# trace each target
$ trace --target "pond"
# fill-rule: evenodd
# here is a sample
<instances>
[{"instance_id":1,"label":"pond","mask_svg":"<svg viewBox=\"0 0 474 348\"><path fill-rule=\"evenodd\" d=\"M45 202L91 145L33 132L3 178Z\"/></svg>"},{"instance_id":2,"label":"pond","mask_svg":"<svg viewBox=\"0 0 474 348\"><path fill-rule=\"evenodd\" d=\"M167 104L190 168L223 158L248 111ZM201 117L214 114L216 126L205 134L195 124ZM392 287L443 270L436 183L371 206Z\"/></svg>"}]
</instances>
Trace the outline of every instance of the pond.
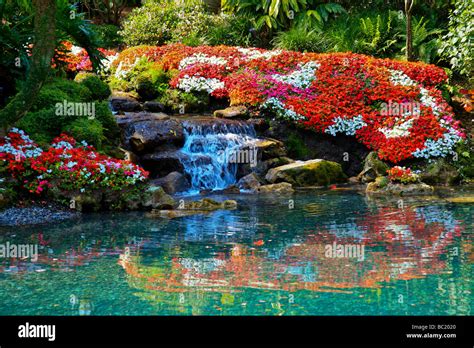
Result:
<instances>
[{"instance_id":1,"label":"pond","mask_svg":"<svg viewBox=\"0 0 474 348\"><path fill-rule=\"evenodd\" d=\"M470 315L473 300L471 278L473 270L473 204L451 203L442 198L404 199L373 199L352 190L321 190L300 192L291 196L237 195L213 196L214 199L237 199L239 209L167 220L152 218L143 213L86 214L77 220L46 225L0 230L0 244L38 244L38 257L0 259L0 315Z\"/></svg>"}]
</instances>

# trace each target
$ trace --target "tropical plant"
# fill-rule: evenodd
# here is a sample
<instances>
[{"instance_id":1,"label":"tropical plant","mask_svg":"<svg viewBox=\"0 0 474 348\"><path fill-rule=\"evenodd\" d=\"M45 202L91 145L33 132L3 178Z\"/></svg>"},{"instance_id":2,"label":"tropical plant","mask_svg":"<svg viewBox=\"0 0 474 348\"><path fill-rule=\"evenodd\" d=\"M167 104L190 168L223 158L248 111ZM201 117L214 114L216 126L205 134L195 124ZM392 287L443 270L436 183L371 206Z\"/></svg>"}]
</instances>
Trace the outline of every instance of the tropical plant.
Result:
<instances>
[{"instance_id":1,"label":"tropical plant","mask_svg":"<svg viewBox=\"0 0 474 348\"><path fill-rule=\"evenodd\" d=\"M223 8L238 14L255 16L255 24L257 29L267 26L270 29L285 29L291 27L292 25L303 26L311 28L321 28L328 19L330 15L340 14L345 11L339 4L331 3L321 3L316 0L223 0Z\"/></svg>"},{"instance_id":2,"label":"tropical plant","mask_svg":"<svg viewBox=\"0 0 474 348\"><path fill-rule=\"evenodd\" d=\"M429 28L429 21L425 20L423 16L419 19L413 17L412 35L413 51L412 53L413 59L421 60L428 63L435 61L438 56L438 50L441 44L440 36L444 31L441 29L433 29ZM406 33L401 33L401 37L406 40ZM400 50L406 53L406 45Z\"/></svg>"},{"instance_id":3,"label":"tropical plant","mask_svg":"<svg viewBox=\"0 0 474 348\"><path fill-rule=\"evenodd\" d=\"M448 32L442 39L443 44L439 52L448 59L454 70L464 75L471 75L474 68L473 42L474 38L474 24L472 20L474 16L474 1L456 0L452 0L454 8L450 14L449 28Z\"/></svg>"},{"instance_id":4,"label":"tropical plant","mask_svg":"<svg viewBox=\"0 0 474 348\"><path fill-rule=\"evenodd\" d=\"M295 51L306 52L326 52L329 48L329 43L325 36L315 30L310 30L300 27L296 27L288 30L279 32L272 41L273 46L276 48Z\"/></svg>"}]
</instances>

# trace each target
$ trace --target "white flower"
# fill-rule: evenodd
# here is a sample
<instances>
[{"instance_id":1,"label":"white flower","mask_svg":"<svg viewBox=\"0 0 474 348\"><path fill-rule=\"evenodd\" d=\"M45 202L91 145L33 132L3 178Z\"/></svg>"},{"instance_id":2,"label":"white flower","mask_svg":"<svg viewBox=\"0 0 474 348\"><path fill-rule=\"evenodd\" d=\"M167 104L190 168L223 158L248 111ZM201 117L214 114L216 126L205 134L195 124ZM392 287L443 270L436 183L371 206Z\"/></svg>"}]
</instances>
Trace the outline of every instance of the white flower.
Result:
<instances>
[{"instance_id":1,"label":"white flower","mask_svg":"<svg viewBox=\"0 0 474 348\"><path fill-rule=\"evenodd\" d=\"M328 133L334 136L338 133L343 133L351 136L355 135L356 131L361 128L367 126L363 119L362 115L351 118L343 118L338 116L334 118L334 124L328 127L325 131L325 133Z\"/></svg>"},{"instance_id":2,"label":"white flower","mask_svg":"<svg viewBox=\"0 0 474 348\"><path fill-rule=\"evenodd\" d=\"M272 110L276 115L278 117L280 117L287 120L294 120L296 121L301 120L305 120L306 118L302 115L298 114L292 110L290 109L285 108L284 104L278 99L274 97L273 97L266 99L265 103L263 103L261 107L264 108Z\"/></svg>"},{"instance_id":3,"label":"white flower","mask_svg":"<svg viewBox=\"0 0 474 348\"><path fill-rule=\"evenodd\" d=\"M295 87L305 89L310 87L312 82L315 80L316 76L315 74L317 69L320 67L320 64L314 61L311 61L304 64L299 64L297 69L291 73L287 75L281 75L275 74L271 77L279 82L286 83L290 84Z\"/></svg>"},{"instance_id":4,"label":"white flower","mask_svg":"<svg viewBox=\"0 0 474 348\"><path fill-rule=\"evenodd\" d=\"M202 63L220 65L226 65L227 61L223 58L222 57L210 56L200 53L196 53L181 60L179 64L179 70L183 70L187 67L197 63Z\"/></svg>"},{"instance_id":5,"label":"white flower","mask_svg":"<svg viewBox=\"0 0 474 348\"><path fill-rule=\"evenodd\" d=\"M186 76L182 78L179 82L177 87L187 92L196 91L205 91L209 94L218 89L224 88L225 86L224 82L223 82L218 79L214 78L196 77L197 76L190 77L186 75Z\"/></svg>"}]
</instances>

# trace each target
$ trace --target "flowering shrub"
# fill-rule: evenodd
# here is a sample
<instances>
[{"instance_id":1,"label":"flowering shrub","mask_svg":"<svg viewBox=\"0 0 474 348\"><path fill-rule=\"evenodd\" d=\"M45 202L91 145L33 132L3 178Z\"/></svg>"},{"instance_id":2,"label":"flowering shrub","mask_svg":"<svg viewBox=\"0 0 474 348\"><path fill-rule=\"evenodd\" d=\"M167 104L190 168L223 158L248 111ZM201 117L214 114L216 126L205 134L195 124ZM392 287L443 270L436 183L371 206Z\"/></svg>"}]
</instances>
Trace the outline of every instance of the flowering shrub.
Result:
<instances>
[{"instance_id":1,"label":"flowering shrub","mask_svg":"<svg viewBox=\"0 0 474 348\"><path fill-rule=\"evenodd\" d=\"M44 151L35 144L22 130L12 129L5 138L0 139L0 162L7 165L7 169L20 185L32 193L41 194L45 189L54 185L61 190L70 191L77 190L81 192L103 188L111 190L119 190L145 180L149 174L139 167L129 162L115 159L99 154L84 142L79 144L72 138L64 134L54 140L48 150Z\"/></svg>"},{"instance_id":2,"label":"flowering shrub","mask_svg":"<svg viewBox=\"0 0 474 348\"><path fill-rule=\"evenodd\" d=\"M84 71L92 71L92 64L87 51L83 48L74 45L70 42L64 41L59 49L56 49L55 55L53 59L52 67L63 66L65 71L73 73ZM101 48L97 49L104 55L104 58L100 60L103 65L103 71L108 72L113 61L117 58L117 54L115 51Z\"/></svg>"},{"instance_id":3,"label":"flowering shrub","mask_svg":"<svg viewBox=\"0 0 474 348\"><path fill-rule=\"evenodd\" d=\"M374 58L358 54L346 53L321 54L222 46L210 46L190 47L178 44L157 47L142 46L124 51L111 65L116 77L125 76L138 59L144 56L164 69L173 71L170 87L190 92L203 91L217 98L229 98L231 105L244 104L259 108L280 118L304 125L311 129L336 136L340 133L356 137L362 143L378 152L379 157L395 163L413 157L427 158L434 157L445 157L453 153L453 149L465 136L454 116L452 109L443 98L436 86L447 80L447 75L441 68L431 65ZM383 106L392 104L418 104L417 113L386 113Z\"/></svg>"},{"instance_id":4,"label":"flowering shrub","mask_svg":"<svg viewBox=\"0 0 474 348\"><path fill-rule=\"evenodd\" d=\"M410 168L401 167L399 166L395 166L387 171L389 179L394 182L400 182L404 184L413 183L413 182L417 182L419 179L418 175L414 173L412 173Z\"/></svg>"}]
</instances>

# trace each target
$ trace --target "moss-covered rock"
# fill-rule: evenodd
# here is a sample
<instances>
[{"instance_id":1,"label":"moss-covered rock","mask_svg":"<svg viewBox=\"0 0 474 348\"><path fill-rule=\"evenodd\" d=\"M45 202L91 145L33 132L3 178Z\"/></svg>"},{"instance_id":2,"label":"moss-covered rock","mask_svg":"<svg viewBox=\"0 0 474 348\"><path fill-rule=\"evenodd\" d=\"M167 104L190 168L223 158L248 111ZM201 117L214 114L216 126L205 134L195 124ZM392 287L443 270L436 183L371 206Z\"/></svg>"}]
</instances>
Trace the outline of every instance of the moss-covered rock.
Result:
<instances>
[{"instance_id":1,"label":"moss-covered rock","mask_svg":"<svg viewBox=\"0 0 474 348\"><path fill-rule=\"evenodd\" d=\"M435 185L450 185L458 183L460 180L460 175L458 169L451 165L444 159L440 159L428 165L426 169L420 174L420 179L424 182Z\"/></svg>"},{"instance_id":2,"label":"moss-covered rock","mask_svg":"<svg viewBox=\"0 0 474 348\"><path fill-rule=\"evenodd\" d=\"M370 195L378 195L401 196L410 196L431 195L434 191L433 187L424 183L404 184L399 184L388 182L386 185L378 186L382 183L375 181L368 184L366 189L366 193Z\"/></svg>"},{"instance_id":3,"label":"moss-covered rock","mask_svg":"<svg viewBox=\"0 0 474 348\"><path fill-rule=\"evenodd\" d=\"M253 193L266 194L290 194L294 192L294 188L293 190L291 183L282 182L276 184L262 185L257 187L252 190Z\"/></svg>"},{"instance_id":4,"label":"moss-covered rock","mask_svg":"<svg viewBox=\"0 0 474 348\"><path fill-rule=\"evenodd\" d=\"M387 170L390 168L387 164L380 160L376 152L370 152L367 156L364 161L364 166L362 172L358 175L358 179L364 183L373 182L378 177L387 175Z\"/></svg>"},{"instance_id":5,"label":"moss-covered rock","mask_svg":"<svg viewBox=\"0 0 474 348\"><path fill-rule=\"evenodd\" d=\"M334 162L318 159L306 161L298 161L285 165L270 169L265 178L269 183L284 182L288 182L297 187L314 186L320 186L343 182L346 180L346 176L343 172L340 164Z\"/></svg>"},{"instance_id":6,"label":"moss-covered rock","mask_svg":"<svg viewBox=\"0 0 474 348\"><path fill-rule=\"evenodd\" d=\"M173 198L167 194L165 192L161 186L150 186L146 191L143 197L142 206L146 208L161 209L173 209L176 204Z\"/></svg>"}]
</instances>

